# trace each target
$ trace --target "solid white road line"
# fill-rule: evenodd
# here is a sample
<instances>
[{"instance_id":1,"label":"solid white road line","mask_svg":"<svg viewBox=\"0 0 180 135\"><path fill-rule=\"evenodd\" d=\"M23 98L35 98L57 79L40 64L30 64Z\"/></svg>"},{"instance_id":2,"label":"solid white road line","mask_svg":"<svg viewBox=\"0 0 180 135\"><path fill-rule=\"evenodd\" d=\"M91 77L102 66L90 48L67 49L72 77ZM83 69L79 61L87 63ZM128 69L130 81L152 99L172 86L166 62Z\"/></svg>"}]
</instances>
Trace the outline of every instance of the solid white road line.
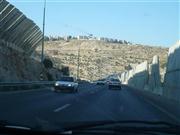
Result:
<instances>
[{"instance_id":1,"label":"solid white road line","mask_svg":"<svg viewBox=\"0 0 180 135\"><path fill-rule=\"evenodd\" d=\"M70 106L72 104L66 104L54 110L54 112L58 112Z\"/></svg>"},{"instance_id":2,"label":"solid white road line","mask_svg":"<svg viewBox=\"0 0 180 135\"><path fill-rule=\"evenodd\" d=\"M157 109L168 116L169 117L175 121L176 121L180 122L180 119L178 118L174 115L170 113L165 109L161 107L149 100L144 98L143 96L143 98L146 102L150 104Z\"/></svg>"}]
</instances>

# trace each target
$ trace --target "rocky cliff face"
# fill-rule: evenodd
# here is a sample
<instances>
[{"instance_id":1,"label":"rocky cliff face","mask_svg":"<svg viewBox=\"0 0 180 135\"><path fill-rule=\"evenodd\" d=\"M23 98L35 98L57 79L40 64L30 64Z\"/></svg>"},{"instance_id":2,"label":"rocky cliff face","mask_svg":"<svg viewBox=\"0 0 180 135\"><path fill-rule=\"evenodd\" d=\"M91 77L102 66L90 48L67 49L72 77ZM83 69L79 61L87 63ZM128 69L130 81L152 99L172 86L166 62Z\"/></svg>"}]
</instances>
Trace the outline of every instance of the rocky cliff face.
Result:
<instances>
[{"instance_id":1,"label":"rocky cliff face","mask_svg":"<svg viewBox=\"0 0 180 135\"><path fill-rule=\"evenodd\" d=\"M39 62L29 57L24 55L25 54L20 53L9 47L8 48L5 44L7 43L1 43L0 46L0 82L8 82L25 81L35 81L40 80L40 75L41 73L45 73L45 69L43 65ZM47 75L44 75L44 79L47 79L46 76Z\"/></svg>"},{"instance_id":2,"label":"rocky cliff face","mask_svg":"<svg viewBox=\"0 0 180 135\"><path fill-rule=\"evenodd\" d=\"M80 46L80 77L89 80L95 80L110 74L115 73L119 73L132 67L146 60L151 63L154 55L159 55L160 59L161 72L163 72L166 64L167 54L168 49L167 48L147 46L141 45L131 45L115 43L108 43L100 41L86 40L71 40L68 42L62 41L64 40L61 40L57 41L50 41L46 42L45 47L45 54L49 56L54 62L55 67L60 67L62 64L70 67L71 75L77 76L76 75L77 69L78 49ZM40 53L40 48L37 48L37 53ZM38 55L35 56L38 57Z\"/></svg>"},{"instance_id":3,"label":"rocky cliff face","mask_svg":"<svg viewBox=\"0 0 180 135\"><path fill-rule=\"evenodd\" d=\"M68 68L67 70L64 66L62 69L63 70L54 67L51 64L51 67L46 67L43 61L43 65L38 59L35 59L32 55L31 57L26 55L25 54L14 49L10 46L9 47L7 42L0 42L0 82L10 82L29 81L50 80L48 81L58 80L64 73L68 74Z\"/></svg>"}]
</instances>

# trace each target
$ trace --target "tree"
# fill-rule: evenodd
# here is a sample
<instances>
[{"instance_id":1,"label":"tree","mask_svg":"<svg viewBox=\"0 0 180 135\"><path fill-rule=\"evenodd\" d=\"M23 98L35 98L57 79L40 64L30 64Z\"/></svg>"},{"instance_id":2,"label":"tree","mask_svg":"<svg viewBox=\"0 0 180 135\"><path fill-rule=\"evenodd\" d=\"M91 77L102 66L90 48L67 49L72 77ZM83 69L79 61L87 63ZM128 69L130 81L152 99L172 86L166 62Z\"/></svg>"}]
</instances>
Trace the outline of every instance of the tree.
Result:
<instances>
[{"instance_id":1,"label":"tree","mask_svg":"<svg viewBox=\"0 0 180 135\"><path fill-rule=\"evenodd\" d=\"M124 39L124 44L128 44L129 43L125 40Z\"/></svg>"},{"instance_id":2,"label":"tree","mask_svg":"<svg viewBox=\"0 0 180 135\"><path fill-rule=\"evenodd\" d=\"M131 70L132 68L133 67L129 64L130 65L125 66L125 70Z\"/></svg>"},{"instance_id":3,"label":"tree","mask_svg":"<svg viewBox=\"0 0 180 135\"><path fill-rule=\"evenodd\" d=\"M45 36L44 39L44 41L49 41L50 40L48 36Z\"/></svg>"},{"instance_id":4,"label":"tree","mask_svg":"<svg viewBox=\"0 0 180 135\"><path fill-rule=\"evenodd\" d=\"M69 71L69 67L65 66L63 66L61 70L63 74L63 75L68 76L69 76L70 72Z\"/></svg>"},{"instance_id":5,"label":"tree","mask_svg":"<svg viewBox=\"0 0 180 135\"><path fill-rule=\"evenodd\" d=\"M121 40L118 41L120 42L118 43L123 44L123 41Z\"/></svg>"},{"instance_id":6,"label":"tree","mask_svg":"<svg viewBox=\"0 0 180 135\"><path fill-rule=\"evenodd\" d=\"M43 63L46 69L47 68L52 68L53 66L53 64L51 60L46 58L45 58L43 62Z\"/></svg>"},{"instance_id":7,"label":"tree","mask_svg":"<svg viewBox=\"0 0 180 135\"><path fill-rule=\"evenodd\" d=\"M50 73L46 73L46 75L48 79L48 81L53 81L53 77L52 76Z\"/></svg>"}]
</instances>

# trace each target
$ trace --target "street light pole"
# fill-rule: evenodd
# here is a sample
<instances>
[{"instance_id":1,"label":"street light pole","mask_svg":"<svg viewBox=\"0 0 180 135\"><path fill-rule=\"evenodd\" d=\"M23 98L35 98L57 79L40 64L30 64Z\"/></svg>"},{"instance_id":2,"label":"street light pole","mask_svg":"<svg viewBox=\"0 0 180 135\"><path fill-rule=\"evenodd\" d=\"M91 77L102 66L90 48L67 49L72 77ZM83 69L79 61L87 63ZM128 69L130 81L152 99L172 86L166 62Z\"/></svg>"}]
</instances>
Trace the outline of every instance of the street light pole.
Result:
<instances>
[{"instance_id":1,"label":"street light pole","mask_svg":"<svg viewBox=\"0 0 180 135\"><path fill-rule=\"evenodd\" d=\"M43 64L44 56L44 43L45 29L45 22L46 8L46 0L44 0L44 4L43 17L43 29L42 42L42 48L41 57L41 61Z\"/></svg>"}]
</instances>

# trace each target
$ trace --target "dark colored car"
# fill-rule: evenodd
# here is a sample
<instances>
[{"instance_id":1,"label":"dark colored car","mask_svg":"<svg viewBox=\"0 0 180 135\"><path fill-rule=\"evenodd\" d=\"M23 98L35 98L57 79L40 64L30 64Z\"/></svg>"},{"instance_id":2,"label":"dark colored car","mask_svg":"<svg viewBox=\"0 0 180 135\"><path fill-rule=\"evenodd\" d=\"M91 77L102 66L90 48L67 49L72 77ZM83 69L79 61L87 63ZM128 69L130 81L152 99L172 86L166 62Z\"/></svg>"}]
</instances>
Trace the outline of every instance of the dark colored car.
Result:
<instances>
[{"instance_id":1,"label":"dark colored car","mask_svg":"<svg viewBox=\"0 0 180 135\"><path fill-rule=\"evenodd\" d=\"M97 80L96 85L105 85L105 82L103 81L98 81Z\"/></svg>"},{"instance_id":2,"label":"dark colored car","mask_svg":"<svg viewBox=\"0 0 180 135\"><path fill-rule=\"evenodd\" d=\"M121 90L121 83L119 79L111 78L108 84L108 87L111 91L111 89L120 90Z\"/></svg>"},{"instance_id":3,"label":"dark colored car","mask_svg":"<svg viewBox=\"0 0 180 135\"><path fill-rule=\"evenodd\" d=\"M106 83L107 82L103 79L99 80L97 80L96 83L96 85L105 85Z\"/></svg>"}]
</instances>

